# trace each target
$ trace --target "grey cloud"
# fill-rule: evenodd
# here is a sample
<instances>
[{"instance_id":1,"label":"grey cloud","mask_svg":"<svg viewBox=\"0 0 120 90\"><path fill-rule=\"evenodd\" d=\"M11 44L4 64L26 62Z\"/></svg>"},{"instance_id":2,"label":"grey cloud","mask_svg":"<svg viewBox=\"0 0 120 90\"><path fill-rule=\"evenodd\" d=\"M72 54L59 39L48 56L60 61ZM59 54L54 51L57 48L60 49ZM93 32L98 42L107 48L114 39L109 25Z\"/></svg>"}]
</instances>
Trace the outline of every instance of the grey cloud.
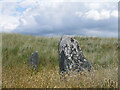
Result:
<instances>
[{"instance_id":1,"label":"grey cloud","mask_svg":"<svg viewBox=\"0 0 120 90\"><path fill-rule=\"evenodd\" d=\"M88 35L97 36L100 34L91 34L86 32L85 30L94 30L99 31L103 33L108 33L112 34L107 37L115 37L116 34L113 33L117 33L118 27L117 29L118 21L117 23L117 18L111 17L109 19L101 20L97 20L87 19L83 17L80 17L75 14L76 11L80 11L84 13L90 9L84 6L84 3L61 3L61 4L57 6L57 8L49 7L43 9L43 11L40 7L36 9L35 8L30 11L30 12L34 12L36 11L34 10L39 10L37 11L37 15L33 16L34 20L37 23L34 25L23 25L21 21L21 24L12 32L19 33L29 34L36 35L44 35L42 36L51 35L60 35L64 34L75 35ZM105 3L104 6L100 9L105 9ZM111 10L110 7L109 10ZM102 37L104 36L102 35L101 35ZM108 10L108 5L107 8ZM24 16L23 17L25 20ZM114 3L113 5L115 5ZM29 19L31 19L30 17ZM29 22L28 20L27 22ZM115 8L116 10L116 7ZM112 9L113 11L113 8Z\"/></svg>"}]
</instances>

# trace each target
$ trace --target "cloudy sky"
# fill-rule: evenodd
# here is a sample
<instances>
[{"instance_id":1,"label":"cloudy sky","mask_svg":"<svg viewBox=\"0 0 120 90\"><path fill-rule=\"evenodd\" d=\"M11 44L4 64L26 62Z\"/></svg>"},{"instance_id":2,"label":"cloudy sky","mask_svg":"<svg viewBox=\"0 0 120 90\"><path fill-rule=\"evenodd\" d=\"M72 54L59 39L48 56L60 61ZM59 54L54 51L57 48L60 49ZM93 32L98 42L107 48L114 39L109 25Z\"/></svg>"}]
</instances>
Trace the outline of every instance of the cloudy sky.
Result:
<instances>
[{"instance_id":1,"label":"cloudy sky","mask_svg":"<svg viewBox=\"0 0 120 90\"><path fill-rule=\"evenodd\" d=\"M91 2L87 0L0 0L0 32L19 33L36 35L49 36L59 36L64 34L73 35L91 36L110 37L117 37L118 35L118 1L116 0L106 0L102 1L98 0L91 1Z\"/></svg>"}]
</instances>

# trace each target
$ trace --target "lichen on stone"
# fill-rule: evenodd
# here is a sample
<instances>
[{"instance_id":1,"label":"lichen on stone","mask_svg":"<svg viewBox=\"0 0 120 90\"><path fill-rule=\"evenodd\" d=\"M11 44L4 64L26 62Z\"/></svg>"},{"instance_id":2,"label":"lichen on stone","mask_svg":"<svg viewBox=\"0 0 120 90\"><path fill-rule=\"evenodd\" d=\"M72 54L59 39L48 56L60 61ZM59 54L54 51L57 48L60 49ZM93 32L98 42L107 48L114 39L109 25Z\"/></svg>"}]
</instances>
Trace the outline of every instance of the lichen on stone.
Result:
<instances>
[{"instance_id":1,"label":"lichen on stone","mask_svg":"<svg viewBox=\"0 0 120 90\"><path fill-rule=\"evenodd\" d=\"M58 47L59 59L59 63L60 73L63 72L69 73L67 72L72 71L78 70L77 71L77 72L81 71L88 72L92 69L92 67L91 63L87 60L83 54L83 53L77 40L74 39L74 38L67 35L65 35L61 37L59 43Z\"/></svg>"}]
</instances>

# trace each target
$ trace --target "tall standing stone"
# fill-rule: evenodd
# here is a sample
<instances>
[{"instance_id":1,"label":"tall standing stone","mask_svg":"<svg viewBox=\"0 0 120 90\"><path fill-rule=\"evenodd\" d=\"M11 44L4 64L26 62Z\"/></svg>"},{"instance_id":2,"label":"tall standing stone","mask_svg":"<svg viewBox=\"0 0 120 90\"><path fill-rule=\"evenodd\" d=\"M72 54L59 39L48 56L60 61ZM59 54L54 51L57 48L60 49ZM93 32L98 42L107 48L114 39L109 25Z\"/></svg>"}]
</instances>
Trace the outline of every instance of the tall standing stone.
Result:
<instances>
[{"instance_id":1,"label":"tall standing stone","mask_svg":"<svg viewBox=\"0 0 120 90\"><path fill-rule=\"evenodd\" d=\"M33 69L37 69L39 64L39 58L38 51L34 51L36 52L32 53L29 59L29 66Z\"/></svg>"},{"instance_id":2,"label":"tall standing stone","mask_svg":"<svg viewBox=\"0 0 120 90\"><path fill-rule=\"evenodd\" d=\"M83 53L77 40L76 40L72 37L65 35L63 36L62 36L59 42L58 48L59 58L59 65L60 73L63 72L68 72L72 70L72 71L77 70L79 73L79 71L83 71L87 72L88 70L88 72L92 69L92 65L90 63L85 57L83 54Z\"/></svg>"}]
</instances>

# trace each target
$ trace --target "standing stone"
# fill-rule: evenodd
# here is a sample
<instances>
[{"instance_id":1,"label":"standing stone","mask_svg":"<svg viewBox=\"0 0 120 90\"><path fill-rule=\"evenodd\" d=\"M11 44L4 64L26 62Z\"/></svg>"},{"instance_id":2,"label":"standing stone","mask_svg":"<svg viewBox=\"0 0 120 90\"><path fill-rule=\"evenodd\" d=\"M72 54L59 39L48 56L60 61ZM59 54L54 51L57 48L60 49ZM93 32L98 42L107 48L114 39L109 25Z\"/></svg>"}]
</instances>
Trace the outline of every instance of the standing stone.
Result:
<instances>
[{"instance_id":1,"label":"standing stone","mask_svg":"<svg viewBox=\"0 0 120 90\"><path fill-rule=\"evenodd\" d=\"M88 72L92 69L92 65L90 63L84 56L81 49L79 44L77 40L76 40L72 37L65 35L63 36L62 36L59 42L58 49L59 57L59 61L60 75L62 71L63 72L68 72L72 70L72 71L77 70L78 72L81 71Z\"/></svg>"},{"instance_id":2,"label":"standing stone","mask_svg":"<svg viewBox=\"0 0 120 90\"><path fill-rule=\"evenodd\" d=\"M36 52L32 53L29 59L29 66L33 69L37 69L39 64L39 58L38 51L34 51Z\"/></svg>"}]
</instances>

